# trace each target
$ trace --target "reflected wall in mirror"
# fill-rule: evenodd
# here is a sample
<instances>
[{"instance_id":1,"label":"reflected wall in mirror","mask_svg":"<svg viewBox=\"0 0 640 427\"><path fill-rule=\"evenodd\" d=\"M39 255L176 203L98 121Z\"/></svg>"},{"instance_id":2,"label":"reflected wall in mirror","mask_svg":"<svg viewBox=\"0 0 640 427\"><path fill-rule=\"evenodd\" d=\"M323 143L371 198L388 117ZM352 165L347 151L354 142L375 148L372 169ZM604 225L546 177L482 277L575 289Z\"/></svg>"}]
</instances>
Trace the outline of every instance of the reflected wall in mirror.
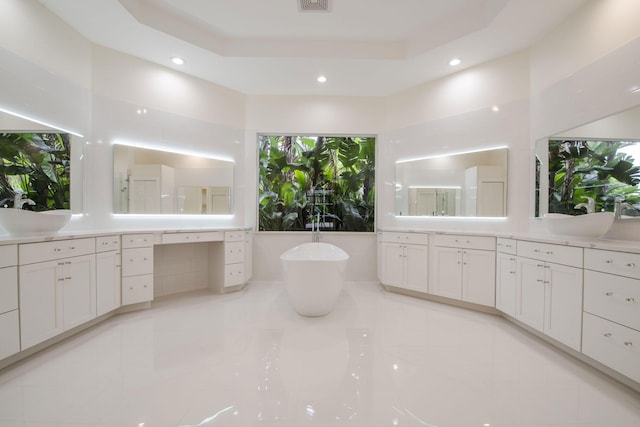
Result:
<instances>
[{"instance_id":1,"label":"reflected wall in mirror","mask_svg":"<svg viewBox=\"0 0 640 427\"><path fill-rule=\"evenodd\" d=\"M82 212L82 144L80 136L4 110L0 110L0 207L16 207L16 194L21 193L22 209L37 211L60 210L72 210L76 213Z\"/></svg>"},{"instance_id":2,"label":"reflected wall in mirror","mask_svg":"<svg viewBox=\"0 0 640 427\"><path fill-rule=\"evenodd\" d=\"M113 144L114 154L114 212L134 214L196 214L227 215L232 213L233 162L206 156L179 153L122 144Z\"/></svg>"},{"instance_id":3,"label":"reflected wall in mirror","mask_svg":"<svg viewBox=\"0 0 640 427\"><path fill-rule=\"evenodd\" d=\"M592 209L596 212L614 212L617 219L640 217L640 108L635 108L550 137L538 142L536 148L536 162L538 166L536 172L536 217L548 213L558 213L576 215L587 213ZM589 199L595 201L593 206L589 208Z\"/></svg>"},{"instance_id":4,"label":"reflected wall in mirror","mask_svg":"<svg viewBox=\"0 0 640 427\"><path fill-rule=\"evenodd\" d=\"M506 217L507 193L507 147L497 147L445 155L427 156L418 159L400 160L396 162L396 216L454 216L477 217Z\"/></svg>"}]
</instances>

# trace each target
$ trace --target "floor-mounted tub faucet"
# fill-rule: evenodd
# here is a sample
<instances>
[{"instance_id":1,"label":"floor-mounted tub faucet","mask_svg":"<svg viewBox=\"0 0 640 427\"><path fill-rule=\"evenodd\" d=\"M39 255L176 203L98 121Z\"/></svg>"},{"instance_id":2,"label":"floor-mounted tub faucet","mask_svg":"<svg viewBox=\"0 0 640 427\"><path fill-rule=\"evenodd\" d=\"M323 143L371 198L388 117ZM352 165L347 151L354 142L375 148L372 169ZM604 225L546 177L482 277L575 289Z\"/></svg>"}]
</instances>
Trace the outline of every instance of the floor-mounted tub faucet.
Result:
<instances>
[{"instance_id":1,"label":"floor-mounted tub faucet","mask_svg":"<svg viewBox=\"0 0 640 427\"><path fill-rule=\"evenodd\" d=\"M17 189L19 190L14 190L14 208L17 209L22 209L25 203L32 206L36 204L33 200L29 199L24 199L22 198L25 193L23 190Z\"/></svg>"},{"instance_id":2,"label":"floor-mounted tub faucet","mask_svg":"<svg viewBox=\"0 0 640 427\"><path fill-rule=\"evenodd\" d=\"M319 242L320 240L320 229L319 231L320 225L320 215L318 212L317 217L317 221L316 223L316 218L312 217L312 242ZM315 228L314 226L315 223Z\"/></svg>"}]
</instances>

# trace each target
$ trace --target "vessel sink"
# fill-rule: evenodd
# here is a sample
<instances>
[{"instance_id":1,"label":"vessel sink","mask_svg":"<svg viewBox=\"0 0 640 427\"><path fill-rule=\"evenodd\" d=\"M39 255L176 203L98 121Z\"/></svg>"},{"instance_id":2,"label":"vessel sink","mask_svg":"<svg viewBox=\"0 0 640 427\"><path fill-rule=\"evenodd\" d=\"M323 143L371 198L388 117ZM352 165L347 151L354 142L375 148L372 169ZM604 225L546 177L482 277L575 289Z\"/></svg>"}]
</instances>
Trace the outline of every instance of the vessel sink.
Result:
<instances>
[{"instance_id":1,"label":"vessel sink","mask_svg":"<svg viewBox=\"0 0 640 427\"><path fill-rule=\"evenodd\" d=\"M39 212L9 208L0 208L0 226L11 234L20 234L49 233L58 231L69 222L72 214L70 210L54 210Z\"/></svg>"},{"instance_id":2,"label":"vessel sink","mask_svg":"<svg viewBox=\"0 0 640 427\"><path fill-rule=\"evenodd\" d=\"M614 212L597 212L588 214L574 216L570 215L551 213L544 215L544 220L549 231L556 236L570 238L585 240L595 240L600 238L608 232L614 221Z\"/></svg>"}]
</instances>

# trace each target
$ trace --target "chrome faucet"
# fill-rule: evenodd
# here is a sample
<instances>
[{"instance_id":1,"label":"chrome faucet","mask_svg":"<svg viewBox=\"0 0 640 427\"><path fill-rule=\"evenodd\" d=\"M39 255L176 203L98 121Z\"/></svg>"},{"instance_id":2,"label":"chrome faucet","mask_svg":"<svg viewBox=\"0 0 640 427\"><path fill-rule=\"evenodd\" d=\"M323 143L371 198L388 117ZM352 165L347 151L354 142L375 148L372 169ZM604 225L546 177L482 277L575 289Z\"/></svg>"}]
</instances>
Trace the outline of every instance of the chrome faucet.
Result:
<instances>
[{"instance_id":1,"label":"chrome faucet","mask_svg":"<svg viewBox=\"0 0 640 427\"><path fill-rule=\"evenodd\" d=\"M587 212L587 214L594 213L595 213L595 201L592 197L583 196L582 199L587 199L587 203L581 203L574 206L574 209L578 209L585 208Z\"/></svg>"},{"instance_id":2,"label":"chrome faucet","mask_svg":"<svg viewBox=\"0 0 640 427\"><path fill-rule=\"evenodd\" d=\"M619 196L615 198L614 205L614 219L621 219L622 215L622 211L625 209L635 209L631 204L624 202L622 197Z\"/></svg>"},{"instance_id":3,"label":"chrome faucet","mask_svg":"<svg viewBox=\"0 0 640 427\"><path fill-rule=\"evenodd\" d=\"M16 189L15 191L14 189L14 208L17 209L22 209L25 203L32 206L36 204L33 200L29 199L24 199L22 198L25 193L24 191L20 189Z\"/></svg>"},{"instance_id":4,"label":"chrome faucet","mask_svg":"<svg viewBox=\"0 0 640 427\"><path fill-rule=\"evenodd\" d=\"M316 218L312 217L312 242L319 242L320 240L320 230L319 232L320 224L320 213L318 213L317 216L317 221L316 223Z\"/></svg>"}]
</instances>

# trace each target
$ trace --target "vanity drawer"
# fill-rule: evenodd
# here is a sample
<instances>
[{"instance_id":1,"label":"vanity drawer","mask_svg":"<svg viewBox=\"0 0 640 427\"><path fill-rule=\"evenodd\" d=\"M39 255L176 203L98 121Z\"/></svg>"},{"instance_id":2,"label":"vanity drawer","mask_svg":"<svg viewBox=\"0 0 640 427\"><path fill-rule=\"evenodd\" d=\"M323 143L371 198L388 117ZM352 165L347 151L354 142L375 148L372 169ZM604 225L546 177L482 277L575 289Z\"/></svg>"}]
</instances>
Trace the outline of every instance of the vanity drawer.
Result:
<instances>
[{"instance_id":1,"label":"vanity drawer","mask_svg":"<svg viewBox=\"0 0 640 427\"><path fill-rule=\"evenodd\" d=\"M635 329L640 331L640 280L622 277L593 271L585 270L584 275L584 310L588 312Z\"/></svg>"},{"instance_id":2,"label":"vanity drawer","mask_svg":"<svg viewBox=\"0 0 640 427\"><path fill-rule=\"evenodd\" d=\"M640 332L584 312L583 325L582 353L615 370L637 382L640 382L640 339Z\"/></svg>"},{"instance_id":3,"label":"vanity drawer","mask_svg":"<svg viewBox=\"0 0 640 427\"><path fill-rule=\"evenodd\" d=\"M134 276L154 273L153 272L153 247L144 248L122 249L122 276Z\"/></svg>"},{"instance_id":4,"label":"vanity drawer","mask_svg":"<svg viewBox=\"0 0 640 427\"><path fill-rule=\"evenodd\" d=\"M122 236L122 248L136 248L153 246L153 234L128 234Z\"/></svg>"},{"instance_id":5,"label":"vanity drawer","mask_svg":"<svg viewBox=\"0 0 640 427\"><path fill-rule=\"evenodd\" d=\"M565 265L582 268L583 264L583 248L560 245L523 241L517 241L517 255L520 256Z\"/></svg>"},{"instance_id":6,"label":"vanity drawer","mask_svg":"<svg viewBox=\"0 0 640 427\"><path fill-rule=\"evenodd\" d=\"M435 246L451 247L471 249L490 250L496 250L496 241L495 237L481 236L450 235L439 235L434 236L432 240Z\"/></svg>"},{"instance_id":7,"label":"vanity drawer","mask_svg":"<svg viewBox=\"0 0 640 427\"><path fill-rule=\"evenodd\" d=\"M5 267L14 266L18 264L18 252L17 245L4 245L0 247L0 268Z\"/></svg>"},{"instance_id":8,"label":"vanity drawer","mask_svg":"<svg viewBox=\"0 0 640 427\"><path fill-rule=\"evenodd\" d=\"M245 282L244 277L244 264L240 263L241 264L231 264L225 265L225 269L224 284L225 287L232 286L240 285Z\"/></svg>"},{"instance_id":9,"label":"vanity drawer","mask_svg":"<svg viewBox=\"0 0 640 427\"><path fill-rule=\"evenodd\" d=\"M19 264L23 265L46 261L95 253L95 238L81 238L83 239L64 240L47 242L24 244L19 245Z\"/></svg>"},{"instance_id":10,"label":"vanity drawer","mask_svg":"<svg viewBox=\"0 0 640 427\"><path fill-rule=\"evenodd\" d=\"M13 310L18 308L18 279L17 267L13 266L13 267L0 268L0 314Z\"/></svg>"},{"instance_id":11,"label":"vanity drawer","mask_svg":"<svg viewBox=\"0 0 640 427\"><path fill-rule=\"evenodd\" d=\"M413 233L391 232L383 232L382 238L384 242L397 243L405 244L409 244L428 245L428 234L424 233Z\"/></svg>"},{"instance_id":12,"label":"vanity drawer","mask_svg":"<svg viewBox=\"0 0 640 427\"><path fill-rule=\"evenodd\" d=\"M224 241L222 232L186 232L184 233L166 233L162 234L162 244L189 243L207 242L216 241Z\"/></svg>"},{"instance_id":13,"label":"vanity drawer","mask_svg":"<svg viewBox=\"0 0 640 427\"><path fill-rule=\"evenodd\" d=\"M224 240L227 242L231 242L244 241L244 231L227 231L225 232L224 233Z\"/></svg>"},{"instance_id":14,"label":"vanity drawer","mask_svg":"<svg viewBox=\"0 0 640 427\"><path fill-rule=\"evenodd\" d=\"M114 235L112 236L106 236L96 237L96 252L98 253L111 251L120 249L120 235Z\"/></svg>"},{"instance_id":15,"label":"vanity drawer","mask_svg":"<svg viewBox=\"0 0 640 427\"><path fill-rule=\"evenodd\" d=\"M640 279L640 254L628 253L586 248L584 253L585 265L586 269L604 272L633 278Z\"/></svg>"},{"instance_id":16,"label":"vanity drawer","mask_svg":"<svg viewBox=\"0 0 640 427\"><path fill-rule=\"evenodd\" d=\"M153 275L139 275L141 276L128 277L122 278L122 290L121 295L122 301L122 305L134 304L153 300Z\"/></svg>"},{"instance_id":17,"label":"vanity drawer","mask_svg":"<svg viewBox=\"0 0 640 427\"><path fill-rule=\"evenodd\" d=\"M241 263L244 262L244 246L245 244L243 240L242 242L233 242L225 243L225 264Z\"/></svg>"},{"instance_id":18,"label":"vanity drawer","mask_svg":"<svg viewBox=\"0 0 640 427\"><path fill-rule=\"evenodd\" d=\"M517 242L515 239L501 238L497 238L496 244L496 248L498 252L511 254L515 255L517 252Z\"/></svg>"}]
</instances>

